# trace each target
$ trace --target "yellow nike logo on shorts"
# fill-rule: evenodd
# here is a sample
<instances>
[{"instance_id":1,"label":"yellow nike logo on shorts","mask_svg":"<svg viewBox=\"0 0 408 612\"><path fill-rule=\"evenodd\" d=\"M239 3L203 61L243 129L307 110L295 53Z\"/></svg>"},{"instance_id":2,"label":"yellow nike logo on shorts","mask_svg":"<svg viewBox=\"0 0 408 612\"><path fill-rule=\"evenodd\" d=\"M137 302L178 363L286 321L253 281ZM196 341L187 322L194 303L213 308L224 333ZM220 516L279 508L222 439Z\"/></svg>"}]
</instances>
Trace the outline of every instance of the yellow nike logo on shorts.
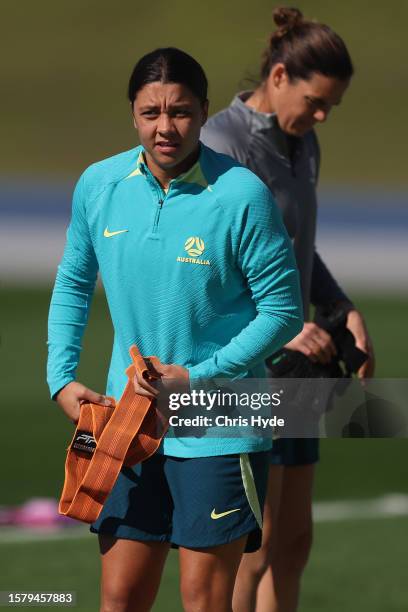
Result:
<instances>
[{"instance_id":1,"label":"yellow nike logo on shorts","mask_svg":"<svg viewBox=\"0 0 408 612\"><path fill-rule=\"evenodd\" d=\"M211 513L211 518L215 520L226 516L232 513L234 513L241 510L239 509L241 508L235 509L234 509L220 513L217 514L214 507Z\"/></svg>"},{"instance_id":2,"label":"yellow nike logo on shorts","mask_svg":"<svg viewBox=\"0 0 408 612\"><path fill-rule=\"evenodd\" d=\"M104 231L104 237L109 238L116 235L130 231L127 229L125 229L112 232L109 232L108 227L106 227Z\"/></svg>"}]
</instances>

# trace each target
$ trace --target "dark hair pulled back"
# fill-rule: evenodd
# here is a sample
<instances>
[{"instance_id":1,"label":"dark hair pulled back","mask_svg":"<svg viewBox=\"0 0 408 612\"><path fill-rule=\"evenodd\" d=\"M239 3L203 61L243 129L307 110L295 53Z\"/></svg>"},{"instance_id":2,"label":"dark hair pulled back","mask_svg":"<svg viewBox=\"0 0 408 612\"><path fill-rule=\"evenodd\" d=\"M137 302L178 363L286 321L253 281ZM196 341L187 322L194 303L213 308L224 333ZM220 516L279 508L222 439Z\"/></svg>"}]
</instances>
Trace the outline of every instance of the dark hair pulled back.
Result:
<instances>
[{"instance_id":1,"label":"dark hair pulled back","mask_svg":"<svg viewBox=\"0 0 408 612\"><path fill-rule=\"evenodd\" d=\"M185 52L173 47L159 48L143 56L137 63L134 68L129 81L128 92L129 102L133 103L139 91L146 85L154 82L171 83L178 83L187 86L196 97L203 103L207 100L208 81L202 67L195 59Z\"/></svg>"},{"instance_id":2,"label":"dark hair pulled back","mask_svg":"<svg viewBox=\"0 0 408 612\"><path fill-rule=\"evenodd\" d=\"M266 80L273 66L279 63L283 63L290 80L302 79L307 80L316 72L342 80L348 80L353 74L354 70L348 50L342 38L327 25L304 19L301 11L295 8L280 7L273 10L273 18L277 28L270 36L268 45L262 57L261 70L262 81Z\"/></svg>"}]
</instances>

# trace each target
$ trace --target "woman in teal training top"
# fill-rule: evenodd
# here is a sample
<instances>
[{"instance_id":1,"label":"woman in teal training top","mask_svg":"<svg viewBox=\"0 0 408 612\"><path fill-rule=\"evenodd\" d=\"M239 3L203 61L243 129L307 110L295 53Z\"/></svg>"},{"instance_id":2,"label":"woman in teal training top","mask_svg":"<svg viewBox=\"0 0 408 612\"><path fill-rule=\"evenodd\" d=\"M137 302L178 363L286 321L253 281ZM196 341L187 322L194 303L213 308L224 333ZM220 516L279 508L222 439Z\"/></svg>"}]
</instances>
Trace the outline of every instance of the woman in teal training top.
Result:
<instances>
[{"instance_id":1,"label":"woman in teal training top","mask_svg":"<svg viewBox=\"0 0 408 612\"><path fill-rule=\"evenodd\" d=\"M75 380L81 343L98 271L102 277L114 329L114 341L106 394L119 398L125 385L129 346L136 343L143 355L158 355L161 380L176 379L186 384L212 377L240 378L264 376L263 360L299 333L303 324L298 275L291 244L270 191L254 174L230 158L215 152L199 143L200 130L208 115L207 81L201 66L190 56L172 47L151 52L136 64L129 82L129 99L141 146L90 166L81 176L74 194L72 216L50 306L48 377L51 393L69 419L77 422L82 399L104 404L109 400ZM185 609L231 611L232 591L242 553L259 547L270 441L264 437L231 438L165 438L159 452L142 464L122 470L100 516L91 529L99 534L102 563L102 611L150 610L156 595L170 544L180 548L181 594ZM136 392L154 397L158 391L143 380L135 380Z\"/></svg>"},{"instance_id":2,"label":"woman in teal training top","mask_svg":"<svg viewBox=\"0 0 408 612\"><path fill-rule=\"evenodd\" d=\"M287 349L301 352L314 362L327 363L335 356L336 348L328 333L309 319L309 303L329 309L340 306L347 314L347 325L355 337L357 346L370 356L358 373L360 378L372 376L374 366L373 350L363 319L331 275L315 249L316 210L317 206L316 189L319 171L320 151L313 125L325 121L332 107L339 104L349 85L353 72L350 56L342 39L326 25L304 19L298 9L278 8L273 12L277 28L271 35L261 66L261 83L255 90L239 93L229 106L209 119L202 132L202 141L217 151L231 155L258 175L270 188L282 213L287 230L292 239L300 275L305 325L302 333L286 345ZM239 570L234 600L234 612L293 612L297 607L301 575L309 554L312 537L311 503L314 466L318 459L318 439L281 439L274 443L270 457L269 485L264 520L264 539L262 549L255 555L245 556Z\"/></svg>"}]
</instances>

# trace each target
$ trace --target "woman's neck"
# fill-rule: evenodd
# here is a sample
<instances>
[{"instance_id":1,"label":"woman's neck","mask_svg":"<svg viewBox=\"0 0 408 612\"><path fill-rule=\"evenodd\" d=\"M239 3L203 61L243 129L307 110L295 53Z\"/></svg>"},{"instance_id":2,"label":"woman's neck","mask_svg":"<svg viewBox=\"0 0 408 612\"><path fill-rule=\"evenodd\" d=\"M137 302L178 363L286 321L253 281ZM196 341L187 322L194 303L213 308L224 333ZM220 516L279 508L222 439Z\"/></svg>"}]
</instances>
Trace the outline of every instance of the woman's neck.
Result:
<instances>
[{"instance_id":1,"label":"woman's neck","mask_svg":"<svg viewBox=\"0 0 408 612\"><path fill-rule=\"evenodd\" d=\"M258 112L267 113L269 114L274 112L274 109L270 99L267 93L265 84L261 84L249 97L245 102L248 107L252 108Z\"/></svg>"},{"instance_id":2,"label":"woman's neck","mask_svg":"<svg viewBox=\"0 0 408 612\"><path fill-rule=\"evenodd\" d=\"M146 150L145 157L147 166L152 174L156 179L164 190L168 189L170 181L180 175L186 172L195 164L199 157L200 151L199 145L196 150L195 150L179 163L169 168L161 166L157 163L151 155Z\"/></svg>"}]
</instances>

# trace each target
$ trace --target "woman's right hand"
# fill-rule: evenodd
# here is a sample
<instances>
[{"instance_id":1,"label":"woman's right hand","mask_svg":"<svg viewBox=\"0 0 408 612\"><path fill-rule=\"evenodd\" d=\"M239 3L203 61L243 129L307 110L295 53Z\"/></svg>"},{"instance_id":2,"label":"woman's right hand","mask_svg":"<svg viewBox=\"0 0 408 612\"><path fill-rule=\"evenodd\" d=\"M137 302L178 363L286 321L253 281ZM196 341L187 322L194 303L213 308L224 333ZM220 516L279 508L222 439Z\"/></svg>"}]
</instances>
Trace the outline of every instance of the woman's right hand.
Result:
<instances>
[{"instance_id":1,"label":"woman's right hand","mask_svg":"<svg viewBox=\"0 0 408 612\"><path fill-rule=\"evenodd\" d=\"M82 403L86 401L107 406L111 406L111 401L104 396L86 387L81 383L73 381L69 383L59 391L56 397L56 401L60 406L67 417L75 424L78 422L80 414L80 407Z\"/></svg>"},{"instance_id":2,"label":"woman's right hand","mask_svg":"<svg viewBox=\"0 0 408 612\"><path fill-rule=\"evenodd\" d=\"M295 338L285 345L285 348L300 352L307 356L311 361L326 364L330 362L337 352L331 336L323 329L318 326L313 322L305 322L303 329Z\"/></svg>"}]
</instances>

